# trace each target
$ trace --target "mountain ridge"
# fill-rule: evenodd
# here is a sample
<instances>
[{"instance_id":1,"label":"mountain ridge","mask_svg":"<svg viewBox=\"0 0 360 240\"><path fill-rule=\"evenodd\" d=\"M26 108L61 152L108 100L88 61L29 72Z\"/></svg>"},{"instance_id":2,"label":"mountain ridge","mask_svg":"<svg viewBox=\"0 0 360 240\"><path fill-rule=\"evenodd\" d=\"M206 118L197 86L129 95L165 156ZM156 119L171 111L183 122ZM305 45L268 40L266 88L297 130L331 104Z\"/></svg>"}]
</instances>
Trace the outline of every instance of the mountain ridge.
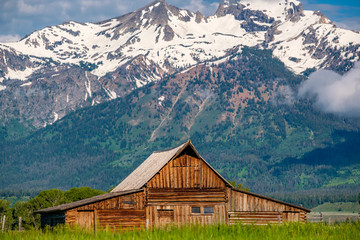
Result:
<instances>
[{"instance_id":1,"label":"mountain ridge","mask_svg":"<svg viewBox=\"0 0 360 240\"><path fill-rule=\"evenodd\" d=\"M319 69L326 68L342 72L347 72L360 57L360 33L339 29L321 13L303 10L300 1L280 1L276 4L264 5L261 0L243 1L222 1L217 11L213 16L205 17L200 13L177 8L164 1L154 1L136 11L108 20L95 23L78 23L71 21L34 32L17 43L0 44L0 98L15 99L13 91L23 91L24 86L31 91L41 91L41 84L32 84L43 78L46 85L56 84L65 90L54 95L47 90L44 94L63 103L59 105L44 106L44 110L31 116L15 115L16 110L9 106L2 106L2 112L10 112L10 118L18 118L22 121L31 120L37 128L50 124L62 117L68 112L85 106L94 105L121 96L152 81L157 81L165 76L204 62L218 60L239 52L245 46L271 49L274 55L284 62L287 67L298 74L309 69ZM61 86L64 80L59 75L58 68L69 70L73 82L78 86L73 101L67 101L70 96L63 91L74 92L70 85ZM23 105L15 101L16 105ZM133 64L140 67L134 68ZM77 81L80 76L81 82Z\"/></svg>"}]
</instances>

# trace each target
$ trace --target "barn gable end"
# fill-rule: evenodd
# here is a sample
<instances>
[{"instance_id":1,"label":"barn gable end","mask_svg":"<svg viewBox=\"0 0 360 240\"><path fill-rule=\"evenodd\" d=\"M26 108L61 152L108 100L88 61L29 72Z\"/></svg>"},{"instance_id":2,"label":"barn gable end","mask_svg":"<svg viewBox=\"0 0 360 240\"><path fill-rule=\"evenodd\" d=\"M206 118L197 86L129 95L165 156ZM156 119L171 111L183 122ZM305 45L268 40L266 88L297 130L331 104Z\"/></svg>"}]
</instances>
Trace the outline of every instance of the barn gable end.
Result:
<instances>
[{"instance_id":1,"label":"barn gable end","mask_svg":"<svg viewBox=\"0 0 360 240\"><path fill-rule=\"evenodd\" d=\"M116 187L111 191L113 192L137 189L147 186L153 188L204 188L231 186L229 182L224 178L201 157L193 145L190 140L185 143L175 148L169 150L154 152L127 177Z\"/></svg>"},{"instance_id":2,"label":"barn gable end","mask_svg":"<svg viewBox=\"0 0 360 240\"><path fill-rule=\"evenodd\" d=\"M178 155L168 162L160 171L156 173L154 177L149 180L146 185L147 188L183 189L196 188L202 189L213 188L220 188L224 189L226 185L230 185L217 174L216 174L212 168L199 156L195 153L189 144L185 149L181 151Z\"/></svg>"}]
</instances>

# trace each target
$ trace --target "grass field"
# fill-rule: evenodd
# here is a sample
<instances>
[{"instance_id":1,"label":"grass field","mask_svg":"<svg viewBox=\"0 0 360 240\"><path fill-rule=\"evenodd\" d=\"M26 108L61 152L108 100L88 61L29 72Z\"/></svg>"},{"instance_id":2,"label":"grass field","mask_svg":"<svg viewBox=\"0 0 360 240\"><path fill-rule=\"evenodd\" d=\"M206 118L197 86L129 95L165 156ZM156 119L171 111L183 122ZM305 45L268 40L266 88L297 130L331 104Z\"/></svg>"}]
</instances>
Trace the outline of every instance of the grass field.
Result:
<instances>
[{"instance_id":1,"label":"grass field","mask_svg":"<svg viewBox=\"0 0 360 240\"><path fill-rule=\"evenodd\" d=\"M312 209L313 212L348 212L359 213L360 211L360 204L357 202L339 202L331 203L327 202L325 203L320 205Z\"/></svg>"},{"instance_id":2,"label":"grass field","mask_svg":"<svg viewBox=\"0 0 360 240\"><path fill-rule=\"evenodd\" d=\"M49 229L43 231L39 230L34 230L24 231L20 233L16 231L6 232L0 235L0 239L9 240L7 239L26 240L62 240L71 239L82 240L95 239L99 240L128 239L135 240L154 239L159 240L167 239L174 240L221 239L225 240L238 239L254 240L271 239L276 239L280 240L289 239L344 239L355 240L360 239L360 222L354 223L346 223L327 225L329 224L311 223L299 223L276 225L255 226L251 225L242 225L240 224L231 226L225 225L220 225L198 226L197 225L181 227L171 227L167 229L140 230L120 232L100 231L95 233L79 230L72 230L67 227L58 227L51 230Z\"/></svg>"}]
</instances>

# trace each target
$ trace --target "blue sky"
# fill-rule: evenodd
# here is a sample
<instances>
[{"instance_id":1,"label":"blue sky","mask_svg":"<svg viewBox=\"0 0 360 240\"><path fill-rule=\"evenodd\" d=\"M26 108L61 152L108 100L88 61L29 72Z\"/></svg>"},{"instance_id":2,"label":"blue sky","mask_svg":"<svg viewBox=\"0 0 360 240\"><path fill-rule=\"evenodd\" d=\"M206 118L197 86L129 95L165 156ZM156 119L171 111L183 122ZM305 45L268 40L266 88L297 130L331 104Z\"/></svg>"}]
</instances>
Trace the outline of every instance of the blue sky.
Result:
<instances>
[{"instance_id":1,"label":"blue sky","mask_svg":"<svg viewBox=\"0 0 360 240\"><path fill-rule=\"evenodd\" d=\"M0 42L15 41L36 30L71 20L79 22L96 22L118 16L137 9L152 1L149 0L0 0ZM360 0L303 0L303 5L305 10L320 10L339 26L355 30L360 30ZM166 0L171 4L182 8L186 8L194 11L198 10L207 15L213 14L221 0Z\"/></svg>"}]
</instances>

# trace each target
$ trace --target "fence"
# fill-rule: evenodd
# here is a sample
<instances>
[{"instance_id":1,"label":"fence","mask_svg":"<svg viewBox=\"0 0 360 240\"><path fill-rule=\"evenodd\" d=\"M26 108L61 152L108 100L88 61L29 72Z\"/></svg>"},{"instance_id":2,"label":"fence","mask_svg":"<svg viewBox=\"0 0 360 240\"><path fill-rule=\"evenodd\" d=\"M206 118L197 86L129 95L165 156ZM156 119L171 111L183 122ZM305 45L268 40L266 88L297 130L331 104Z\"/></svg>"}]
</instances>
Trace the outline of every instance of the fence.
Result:
<instances>
[{"instance_id":1,"label":"fence","mask_svg":"<svg viewBox=\"0 0 360 240\"><path fill-rule=\"evenodd\" d=\"M329 224L337 222L353 222L360 221L360 217L359 213L341 212L321 212L317 213L311 213L307 215L307 221L310 222L318 222L329 223Z\"/></svg>"},{"instance_id":2,"label":"fence","mask_svg":"<svg viewBox=\"0 0 360 240\"><path fill-rule=\"evenodd\" d=\"M317 215L315 215L311 214L313 215L308 215L307 217L307 221L310 222L324 222L324 217L322 213L321 212Z\"/></svg>"},{"instance_id":3,"label":"fence","mask_svg":"<svg viewBox=\"0 0 360 240\"><path fill-rule=\"evenodd\" d=\"M3 233L5 230L6 219L6 215L4 215L0 218L1 232ZM22 229L22 217L19 217L19 222L18 220L19 226L19 233Z\"/></svg>"}]
</instances>

